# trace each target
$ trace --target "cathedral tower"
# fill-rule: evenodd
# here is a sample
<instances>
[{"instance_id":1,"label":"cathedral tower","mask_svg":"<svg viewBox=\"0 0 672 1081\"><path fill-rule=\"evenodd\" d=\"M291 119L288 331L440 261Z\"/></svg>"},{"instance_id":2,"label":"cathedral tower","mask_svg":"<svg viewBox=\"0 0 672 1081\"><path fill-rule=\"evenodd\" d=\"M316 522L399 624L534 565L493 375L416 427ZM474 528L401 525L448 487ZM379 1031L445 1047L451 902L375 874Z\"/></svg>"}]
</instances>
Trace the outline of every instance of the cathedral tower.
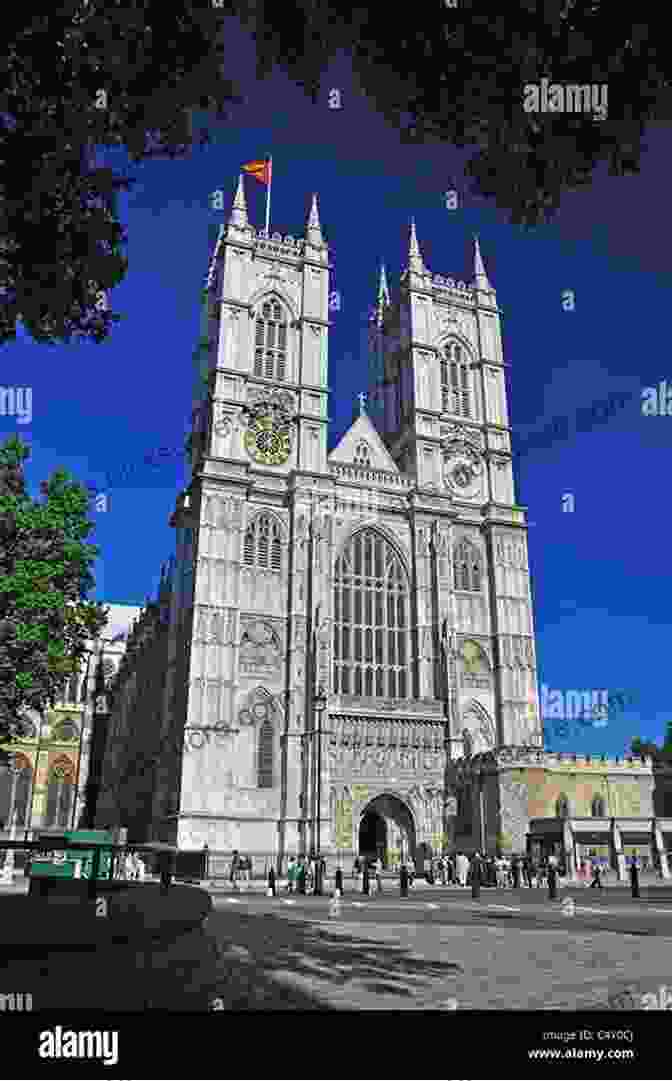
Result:
<instances>
[{"instance_id":1,"label":"cathedral tower","mask_svg":"<svg viewBox=\"0 0 672 1081\"><path fill-rule=\"evenodd\" d=\"M327 349L329 274L328 250L322 234L316 196L312 197L304 239L259 232L249 223L241 175L227 227L222 225L207 275L191 442L193 480L177 511L173 524L192 527L193 546L183 552L186 575L193 564L193 616L182 619L188 695L177 843L190 847L208 840L210 847L274 852L306 846L307 791L313 758L307 753L306 728L312 724L312 691L307 650L314 632L313 615L323 600L313 561L320 558L313 523L322 488L328 495L327 444Z\"/></svg>"},{"instance_id":2,"label":"cathedral tower","mask_svg":"<svg viewBox=\"0 0 672 1081\"><path fill-rule=\"evenodd\" d=\"M478 239L474 238L473 284L432 273L425 265L414 225L411 221L407 267L401 276L398 300L392 304L385 275L381 274L376 317L372 321L370 337L370 393L372 419L401 471L413 477L417 486L416 519L424 521L439 545L447 532L452 571L435 545L427 585L433 588L434 605L427 607L425 618L436 638L451 635L452 648L435 651L437 695L441 682L441 667L451 711L451 737L454 755L464 751L464 692L467 685L484 692L489 680L476 678L481 650L493 677L490 694L475 694L486 712L479 738L467 737L468 748L542 746L539 717L531 597L524 511L515 502L510 435L499 309L482 260Z\"/></svg>"}]
</instances>

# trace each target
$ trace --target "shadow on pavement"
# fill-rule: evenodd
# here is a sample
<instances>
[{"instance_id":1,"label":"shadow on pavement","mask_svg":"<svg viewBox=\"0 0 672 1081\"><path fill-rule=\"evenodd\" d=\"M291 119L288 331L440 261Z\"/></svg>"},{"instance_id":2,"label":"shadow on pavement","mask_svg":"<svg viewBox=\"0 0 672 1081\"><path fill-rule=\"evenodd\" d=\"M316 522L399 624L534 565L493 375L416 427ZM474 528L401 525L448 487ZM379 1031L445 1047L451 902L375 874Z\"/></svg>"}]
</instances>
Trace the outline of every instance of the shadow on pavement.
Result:
<instances>
[{"instance_id":1,"label":"shadow on pavement","mask_svg":"<svg viewBox=\"0 0 672 1081\"><path fill-rule=\"evenodd\" d=\"M213 994L222 998L225 1009L324 1009L361 1007L368 996L394 996L399 1000L412 1000L417 990L426 989L430 982L448 980L464 971L461 963L445 963L414 958L401 946L384 946L341 930L337 933L324 928L268 914L253 915L217 910L208 918L208 933L217 940L220 963L225 969ZM365 1005L369 1008L375 1004L370 1000Z\"/></svg>"}]
</instances>

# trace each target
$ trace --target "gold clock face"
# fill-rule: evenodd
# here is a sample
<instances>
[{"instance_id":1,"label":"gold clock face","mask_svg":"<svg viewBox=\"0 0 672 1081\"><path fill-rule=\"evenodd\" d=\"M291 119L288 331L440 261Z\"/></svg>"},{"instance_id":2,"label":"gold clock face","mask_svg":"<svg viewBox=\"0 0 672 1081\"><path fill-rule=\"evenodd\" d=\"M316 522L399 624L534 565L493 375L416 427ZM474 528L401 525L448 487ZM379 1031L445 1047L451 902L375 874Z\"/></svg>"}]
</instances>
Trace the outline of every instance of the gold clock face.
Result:
<instances>
[{"instance_id":1,"label":"gold clock face","mask_svg":"<svg viewBox=\"0 0 672 1081\"><path fill-rule=\"evenodd\" d=\"M289 432L286 428L282 428L275 425L271 417L260 417L252 424L245 436L245 443L248 454L258 463L270 465L280 465L285 463L289 456L291 448Z\"/></svg>"}]
</instances>

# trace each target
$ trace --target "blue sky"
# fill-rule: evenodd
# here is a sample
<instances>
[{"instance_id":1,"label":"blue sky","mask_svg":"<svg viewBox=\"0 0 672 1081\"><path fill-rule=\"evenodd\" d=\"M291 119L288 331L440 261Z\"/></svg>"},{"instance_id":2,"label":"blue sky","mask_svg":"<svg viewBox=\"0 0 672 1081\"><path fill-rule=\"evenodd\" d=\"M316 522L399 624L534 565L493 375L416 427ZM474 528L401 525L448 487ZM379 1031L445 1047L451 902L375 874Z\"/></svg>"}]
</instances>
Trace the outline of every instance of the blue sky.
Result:
<instances>
[{"instance_id":1,"label":"blue sky","mask_svg":"<svg viewBox=\"0 0 672 1081\"><path fill-rule=\"evenodd\" d=\"M469 153L444 146L407 147L359 91L346 58L338 57L328 70L319 104L313 105L280 73L246 89L247 99L217 131L215 144L182 161L155 161L129 166L139 182L118 203L129 232L129 274L111 301L124 318L105 345L37 346L23 335L4 350L2 385L33 387L33 422L20 425L14 416L0 416L2 438L18 433L33 446L26 477L33 496L41 480L59 466L109 494L108 512L95 514L93 541L103 549L95 567L97 600L140 605L156 591L161 565L174 550L174 534L167 522L187 474L176 456L158 468L139 467L133 481L107 490L106 474L161 448L176 449L187 436L201 291L208 261L208 230L226 220L241 164L270 153L274 162L270 230L303 237L311 192L315 191L334 269L330 288L341 292L342 310L333 312L329 352L333 444L351 420L355 395L365 388L360 325L375 297L381 257L393 292L407 260L409 218L414 214L424 263L435 273L472 279L472 234L477 231L486 268L502 310L511 420L517 439L560 415L570 418L568 438L529 452L516 463L517 500L527 508L540 683L556 688L627 691L636 701L626 713L611 717L606 728L548 741L552 748L594 753L622 754L634 734L660 739L672 714L665 680L671 589L666 571L668 518L662 485L672 418L641 416L640 390L672 376L661 328L670 302L670 217L667 211L668 158L664 130L648 133L639 177L614 179L603 166L592 188L566 196L556 223L529 231L508 224L506 211L467 194L453 212L445 208L445 191L465 188L461 168ZM634 395L610 422L576 434L573 421L577 410L616 391ZM250 218L259 229L264 225L265 188L246 179ZM254 70L252 44L242 34L231 54L241 75ZM210 195L219 188L225 193L225 211L211 210ZM106 150L99 161L124 165L125 154ZM576 310L563 310L562 291L574 291ZM340 90L342 109L329 109L329 89ZM562 512L563 494L574 495L575 511Z\"/></svg>"}]
</instances>

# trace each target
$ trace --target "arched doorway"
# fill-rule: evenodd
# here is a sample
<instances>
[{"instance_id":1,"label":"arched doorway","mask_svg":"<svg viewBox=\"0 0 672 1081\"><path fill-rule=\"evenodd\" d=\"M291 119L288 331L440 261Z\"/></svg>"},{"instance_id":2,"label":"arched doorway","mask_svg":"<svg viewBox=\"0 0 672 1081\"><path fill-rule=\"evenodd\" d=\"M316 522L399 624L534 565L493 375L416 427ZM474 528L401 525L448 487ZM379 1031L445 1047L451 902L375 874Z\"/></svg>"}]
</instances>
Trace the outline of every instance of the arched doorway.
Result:
<instances>
[{"instance_id":1,"label":"arched doorway","mask_svg":"<svg viewBox=\"0 0 672 1081\"><path fill-rule=\"evenodd\" d=\"M373 859L380 858L386 868L392 867L408 857L416 858L416 835L414 819L411 810L399 797L384 793L372 800L365 808L360 821L358 837L358 855Z\"/></svg>"}]
</instances>

